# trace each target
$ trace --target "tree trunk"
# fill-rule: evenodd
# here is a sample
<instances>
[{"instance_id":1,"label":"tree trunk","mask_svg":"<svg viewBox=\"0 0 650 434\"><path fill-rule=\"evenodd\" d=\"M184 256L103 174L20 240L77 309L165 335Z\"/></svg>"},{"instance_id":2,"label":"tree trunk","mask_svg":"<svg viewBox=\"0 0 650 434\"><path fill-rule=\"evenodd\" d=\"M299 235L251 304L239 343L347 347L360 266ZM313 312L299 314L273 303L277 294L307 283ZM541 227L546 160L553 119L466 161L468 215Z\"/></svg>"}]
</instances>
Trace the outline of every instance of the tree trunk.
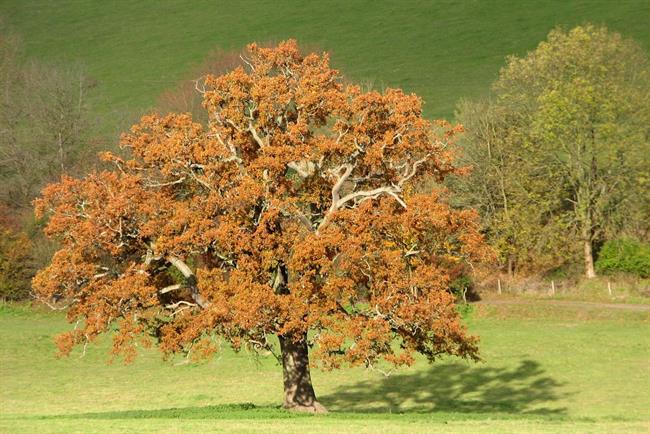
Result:
<instances>
[{"instance_id":1,"label":"tree trunk","mask_svg":"<svg viewBox=\"0 0 650 434\"><path fill-rule=\"evenodd\" d=\"M507 267L508 277L511 278L513 277L514 273L514 263L515 263L514 259L514 255L510 254L508 256L507 263Z\"/></svg>"},{"instance_id":2,"label":"tree trunk","mask_svg":"<svg viewBox=\"0 0 650 434\"><path fill-rule=\"evenodd\" d=\"M581 208L583 210L581 214L582 226L581 232L583 243L584 252L585 274L588 279L595 278L596 276L594 268L593 252L592 245L593 235L591 213L588 203ZM580 196L590 197L587 193ZM581 202L580 197L578 197L578 201Z\"/></svg>"},{"instance_id":3,"label":"tree trunk","mask_svg":"<svg viewBox=\"0 0 650 434\"><path fill-rule=\"evenodd\" d=\"M312 384L309 367L308 348L306 334L299 336L279 336L283 367L284 389L284 400L283 407L292 410L322 413L328 411L317 401Z\"/></svg>"},{"instance_id":4,"label":"tree trunk","mask_svg":"<svg viewBox=\"0 0 650 434\"><path fill-rule=\"evenodd\" d=\"M585 269L586 277L590 279L596 277L594 268L594 264L592 248L592 242L587 238L584 242L584 253Z\"/></svg>"}]
</instances>

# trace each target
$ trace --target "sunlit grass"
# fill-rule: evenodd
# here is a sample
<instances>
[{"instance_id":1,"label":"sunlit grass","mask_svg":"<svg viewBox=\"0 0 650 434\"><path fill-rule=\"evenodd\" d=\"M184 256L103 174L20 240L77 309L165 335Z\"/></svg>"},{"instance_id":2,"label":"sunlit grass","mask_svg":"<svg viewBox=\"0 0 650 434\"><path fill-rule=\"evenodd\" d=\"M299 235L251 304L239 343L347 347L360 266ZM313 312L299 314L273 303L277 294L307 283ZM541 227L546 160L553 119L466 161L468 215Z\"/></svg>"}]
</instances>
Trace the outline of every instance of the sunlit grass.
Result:
<instances>
[{"instance_id":1,"label":"sunlit grass","mask_svg":"<svg viewBox=\"0 0 650 434\"><path fill-rule=\"evenodd\" d=\"M1 432L77 432L230 431L291 431L307 429L317 432L425 432L433 426L468 432L500 432L643 431L650 420L650 393L648 313L611 311L606 315L585 313L579 309L543 306L523 312L517 307L500 306L498 312L480 307L469 318L470 329L482 337L482 363L472 364L447 358L432 366L422 361L389 377L360 369L345 369L331 372L313 371L314 384L319 397L332 413L316 418L286 412L278 407L282 397L281 372L272 357L255 358L226 350L205 364L180 364L181 358L164 363L156 351L146 351L129 367L118 361L107 365L108 338L89 348L82 359L79 350L67 359L55 359L52 335L68 327L60 314L4 307L0 316Z\"/></svg>"}]
</instances>

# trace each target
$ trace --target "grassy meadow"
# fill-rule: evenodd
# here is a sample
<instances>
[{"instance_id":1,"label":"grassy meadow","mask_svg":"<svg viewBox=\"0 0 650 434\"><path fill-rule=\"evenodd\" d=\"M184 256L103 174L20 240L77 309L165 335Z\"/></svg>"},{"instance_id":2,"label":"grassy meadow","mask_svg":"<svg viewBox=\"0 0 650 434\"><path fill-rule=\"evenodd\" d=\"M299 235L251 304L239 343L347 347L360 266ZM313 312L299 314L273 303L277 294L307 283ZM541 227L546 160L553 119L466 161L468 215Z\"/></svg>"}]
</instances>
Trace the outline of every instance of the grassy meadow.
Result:
<instances>
[{"instance_id":1,"label":"grassy meadow","mask_svg":"<svg viewBox=\"0 0 650 434\"><path fill-rule=\"evenodd\" d=\"M447 0L381 1L239 1L235 2L207 0L192 1L172 0L116 1L62 0L55 2L43 0L3 0L0 4L0 14L7 26L22 36L28 55L47 61L78 61L87 67L89 74L97 80L96 105L101 112L119 117L149 109L163 90L172 87L212 49L239 49L249 42L277 41L293 37L305 45L331 51L334 64L353 80L370 83L379 88L390 86L417 93L424 99L426 115L451 118L458 99L486 94L508 54L522 55L535 48L555 25L571 27L586 22L606 25L612 30L633 38L650 50L650 3L645 0L612 1L608 0L557 0L508 2L495 0L451 1Z\"/></svg>"},{"instance_id":2,"label":"grassy meadow","mask_svg":"<svg viewBox=\"0 0 650 434\"><path fill-rule=\"evenodd\" d=\"M81 349L64 359L56 359L52 335L69 327L61 314L4 306L0 315L1 432L299 432L423 432L440 431L471 432L644 432L650 429L650 375L647 364L650 357L649 312L593 307L547 305L542 302L523 305L480 305L467 317L471 331L480 335L483 362L476 364L446 358L431 366L423 360L386 378L380 372L349 368L331 372L313 371L316 393L331 412L324 416L299 415L279 409L282 393L281 370L272 357L253 358L247 353L236 354L226 348L210 361L201 364L185 363L180 359L164 362L155 350L147 350L128 367L118 360L108 365L109 338L87 348L86 356L80 357Z\"/></svg>"}]
</instances>

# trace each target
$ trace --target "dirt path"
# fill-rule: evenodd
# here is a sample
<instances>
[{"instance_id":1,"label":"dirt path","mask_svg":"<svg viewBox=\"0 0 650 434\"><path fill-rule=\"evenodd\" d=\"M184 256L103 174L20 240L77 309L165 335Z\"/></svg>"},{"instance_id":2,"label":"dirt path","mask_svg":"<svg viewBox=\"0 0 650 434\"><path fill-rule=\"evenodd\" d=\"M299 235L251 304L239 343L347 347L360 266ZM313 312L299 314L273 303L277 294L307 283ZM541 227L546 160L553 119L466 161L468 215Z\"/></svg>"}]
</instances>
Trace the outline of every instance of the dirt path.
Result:
<instances>
[{"instance_id":1,"label":"dirt path","mask_svg":"<svg viewBox=\"0 0 650 434\"><path fill-rule=\"evenodd\" d=\"M488 299L476 302L475 304L492 305L541 304L553 305L571 307L596 308L607 308L634 311L650 311L650 305L638 304L608 303L573 301L555 300L515 300L511 299L507 300Z\"/></svg>"}]
</instances>

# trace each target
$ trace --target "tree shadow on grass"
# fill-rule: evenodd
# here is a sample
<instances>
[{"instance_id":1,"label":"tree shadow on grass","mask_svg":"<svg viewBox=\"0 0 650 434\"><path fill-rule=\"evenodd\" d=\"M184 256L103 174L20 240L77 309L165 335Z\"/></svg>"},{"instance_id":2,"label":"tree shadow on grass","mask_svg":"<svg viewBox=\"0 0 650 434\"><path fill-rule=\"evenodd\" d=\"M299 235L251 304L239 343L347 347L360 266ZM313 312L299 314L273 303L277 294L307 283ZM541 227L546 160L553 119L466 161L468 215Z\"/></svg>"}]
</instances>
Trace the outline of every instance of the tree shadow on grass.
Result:
<instances>
[{"instance_id":1,"label":"tree shadow on grass","mask_svg":"<svg viewBox=\"0 0 650 434\"><path fill-rule=\"evenodd\" d=\"M280 406L257 406L251 403L241 403L239 404L229 404L187 407L141 410L121 410L101 412L93 412L61 415L41 416L37 419L91 419L106 420L129 419L238 419L244 416L248 419L283 419L304 416L300 414L282 411Z\"/></svg>"},{"instance_id":2,"label":"tree shadow on grass","mask_svg":"<svg viewBox=\"0 0 650 434\"><path fill-rule=\"evenodd\" d=\"M349 412L340 417L354 417L364 412L367 416L385 417L380 414L394 413L425 414L447 413L474 414L530 415L560 417L566 416L566 408L558 406L556 402L570 395L558 389L564 385L547 375L538 362L530 360L522 360L518 366L510 369L460 364L441 364L419 372L398 374L383 378L375 378L350 385L342 385L336 392L320 397L321 402L335 412ZM241 403L190 407L142 410L125 410L59 415L41 416L36 419L229 419L284 419L310 416L306 414L286 411L277 406L257 406L251 403Z\"/></svg>"},{"instance_id":3,"label":"tree shadow on grass","mask_svg":"<svg viewBox=\"0 0 650 434\"><path fill-rule=\"evenodd\" d=\"M567 393L559 390L562 384L547 375L538 362L530 360L522 360L518 366L511 369L459 364L445 364L435 366L428 370L409 374L397 374L378 380L374 379L360 382L354 385L342 386L333 393L319 398L326 406L347 411L368 413L409 412L427 413L440 412L465 413L494 413L548 415L564 416L567 408L559 407L554 402L567 397Z\"/></svg>"}]
</instances>

